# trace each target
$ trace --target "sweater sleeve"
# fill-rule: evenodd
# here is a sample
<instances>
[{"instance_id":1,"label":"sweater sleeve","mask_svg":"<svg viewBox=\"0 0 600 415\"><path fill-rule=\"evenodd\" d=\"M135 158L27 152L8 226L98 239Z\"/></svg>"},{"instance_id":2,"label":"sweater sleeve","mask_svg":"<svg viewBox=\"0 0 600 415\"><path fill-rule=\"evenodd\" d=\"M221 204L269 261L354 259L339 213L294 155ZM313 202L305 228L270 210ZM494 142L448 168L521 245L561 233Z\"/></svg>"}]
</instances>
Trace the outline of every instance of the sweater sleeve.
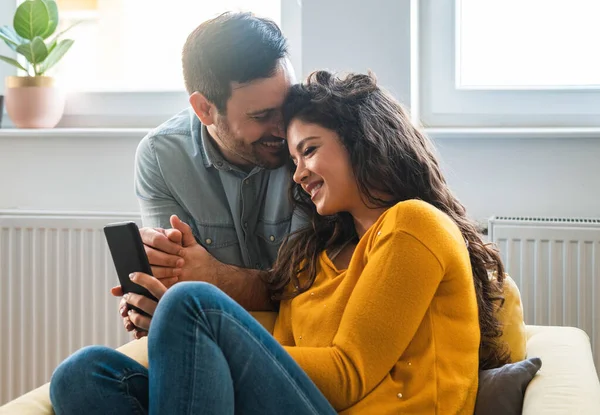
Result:
<instances>
[{"instance_id":1,"label":"sweater sleeve","mask_svg":"<svg viewBox=\"0 0 600 415\"><path fill-rule=\"evenodd\" d=\"M416 237L404 231L395 229L386 233L382 232L376 238L368 254L367 262L350 297L340 323L339 329L330 347L284 347L316 384L336 410L340 411L357 403L379 384L397 362L413 338L427 311L444 274L444 269L435 254ZM431 229L433 238L437 229Z\"/></svg>"},{"instance_id":2,"label":"sweater sleeve","mask_svg":"<svg viewBox=\"0 0 600 415\"><path fill-rule=\"evenodd\" d=\"M274 327L273 335L278 342L283 346L292 346L295 344L293 336L293 332L291 322L289 303L287 302L280 303L280 307Z\"/></svg>"}]
</instances>

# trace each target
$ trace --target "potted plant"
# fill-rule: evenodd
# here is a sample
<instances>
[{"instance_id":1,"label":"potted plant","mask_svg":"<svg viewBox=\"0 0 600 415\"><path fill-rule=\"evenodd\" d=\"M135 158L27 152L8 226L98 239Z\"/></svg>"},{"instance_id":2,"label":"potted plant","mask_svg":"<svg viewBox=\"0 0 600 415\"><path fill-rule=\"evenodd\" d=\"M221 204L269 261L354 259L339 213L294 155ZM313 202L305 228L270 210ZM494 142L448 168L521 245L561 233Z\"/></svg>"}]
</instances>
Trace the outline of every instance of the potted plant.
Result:
<instances>
[{"instance_id":1,"label":"potted plant","mask_svg":"<svg viewBox=\"0 0 600 415\"><path fill-rule=\"evenodd\" d=\"M13 21L13 27L7 26L0 27L0 38L13 50L24 57L27 63L25 66L13 58L5 56L0 56L0 60L4 61L25 72L26 76L7 76L5 83L5 104L7 112L14 124L20 128L53 128L61 119L64 111L65 99L64 92L55 85L55 79L45 75L50 68L57 64L73 44L73 40L60 38L66 31L55 34L58 26L59 18L58 8L55 0L25 0L16 10Z\"/></svg>"}]
</instances>

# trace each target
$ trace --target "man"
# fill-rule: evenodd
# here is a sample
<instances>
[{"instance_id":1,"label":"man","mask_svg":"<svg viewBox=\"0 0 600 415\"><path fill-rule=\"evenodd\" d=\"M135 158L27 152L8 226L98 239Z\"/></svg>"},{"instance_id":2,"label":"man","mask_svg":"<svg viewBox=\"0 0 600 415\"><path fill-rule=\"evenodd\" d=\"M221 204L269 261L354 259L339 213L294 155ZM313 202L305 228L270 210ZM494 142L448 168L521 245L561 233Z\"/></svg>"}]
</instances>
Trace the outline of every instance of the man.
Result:
<instances>
[{"instance_id":1,"label":"man","mask_svg":"<svg viewBox=\"0 0 600 415\"><path fill-rule=\"evenodd\" d=\"M167 287L178 281L207 281L220 288L248 310L272 310L269 294L260 273L272 265L282 240L296 224L292 225L292 208L286 192L291 177L284 165L288 155L280 113L280 108L294 79L293 71L288 59L287 43L279 28L270 20L259 18L247 13L226 13L199 26L187 39L182 56L184 78L191 108L180 113L148 134L140 143L136 154L135 188L140 204L144 227L140 231L154 275ZM127 309L126 302L144 309L154 309L150 299L132 294L120 302L120 311L126 328L138 337L146 335L150 319ZM115 296L123 295L119 286L112 289Z\"/></svg>"}]
</instances>

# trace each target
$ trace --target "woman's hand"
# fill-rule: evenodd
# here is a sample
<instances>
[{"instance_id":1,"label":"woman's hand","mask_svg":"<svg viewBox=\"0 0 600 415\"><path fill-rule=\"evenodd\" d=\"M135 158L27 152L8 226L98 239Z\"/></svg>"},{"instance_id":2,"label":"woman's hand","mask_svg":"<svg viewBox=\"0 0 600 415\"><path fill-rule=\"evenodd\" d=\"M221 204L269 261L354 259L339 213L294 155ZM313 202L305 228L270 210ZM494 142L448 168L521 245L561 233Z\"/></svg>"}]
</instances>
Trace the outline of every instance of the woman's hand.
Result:
<instances>
[{"instance_id":1,"label":"woman's hand","mask_svg":"<svg viewBox=\"0 0 600 415\"><path fill-rule=\"evenodd\" d=\"M127 293L122 297L128 304L136 307L142 310L150 316L146 316L141 314L135 310L131 309L127 310L127 317L124 317L124 324L132 324L135 326L134 331L134 337L138 339L147 335L150 325L152 316L154 315L158 303L151 299L141 295L133 293ZM137 272L130 274L131 280L147 289L155 297L160 300L168 288L158 279L144 273Z\"/></svg>"}]
</instances>

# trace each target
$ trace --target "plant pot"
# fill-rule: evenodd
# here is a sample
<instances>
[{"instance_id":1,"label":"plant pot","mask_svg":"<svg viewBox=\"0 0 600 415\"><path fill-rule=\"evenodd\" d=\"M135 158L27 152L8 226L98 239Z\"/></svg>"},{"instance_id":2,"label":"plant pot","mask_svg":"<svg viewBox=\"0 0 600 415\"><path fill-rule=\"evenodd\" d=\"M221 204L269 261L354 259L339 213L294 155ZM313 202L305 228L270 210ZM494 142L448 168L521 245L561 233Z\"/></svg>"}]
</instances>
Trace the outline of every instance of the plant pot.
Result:
<instances>
[{"instance_id":1,"label":"plant pot","mask_svg":"<svg viewBox=\"0 0 600 415\"><path fill-rule=\"evenodd\" d=\"M61 89L55 86L54 78L42 76L34 77L27 77L7 76L5 84L5 104L7 113L15 126L19 128L52 128L56 126L62 117L64 112L65 100L65 94Z\"/></svg>"}]
</instances>

